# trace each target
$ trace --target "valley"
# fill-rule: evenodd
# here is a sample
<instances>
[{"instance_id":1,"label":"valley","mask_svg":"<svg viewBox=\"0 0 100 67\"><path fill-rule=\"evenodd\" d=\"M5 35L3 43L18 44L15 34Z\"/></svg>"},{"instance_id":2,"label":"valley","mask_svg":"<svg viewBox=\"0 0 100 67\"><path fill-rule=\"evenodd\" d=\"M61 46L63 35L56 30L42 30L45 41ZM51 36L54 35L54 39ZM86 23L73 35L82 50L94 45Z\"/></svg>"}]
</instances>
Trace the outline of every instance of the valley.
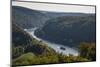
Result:
<instances>
[{"instance_id":1,"label":"valley","mask_svg":"<svg viewBox=\"0 0 100 67\"><path fill-rule=\"evenodd\" d=\"M63 12L44 11L40 10L35 10L20 6L12 6L12 63L14 66L27 65L47 64L62 63L69 63L78 62L95 61L96 59L96 14L94 13L87 13Z\"/></svg>"},{"instance_id":2,"label":"valley","mask_svg":"<svg viewBox=\"0 0 100 67\"><path fill-rule=\"evenodd\" d=\"M78 56L79 52L78 54L78 50L71 48L70 47L59 44L58 44L51 42L48 41L43 39L39 38L34 34L35 32L38 28L34 28L30 29L25 29L25 31L27 31L30 35L34 36L32 37L39 41L46 43L49 47L53 48L56 52L61 53L65 55L67 55L71 54L75 56ZM61 47L65 48L65 50L61 49Z\"/></svg>"}]
</instances>

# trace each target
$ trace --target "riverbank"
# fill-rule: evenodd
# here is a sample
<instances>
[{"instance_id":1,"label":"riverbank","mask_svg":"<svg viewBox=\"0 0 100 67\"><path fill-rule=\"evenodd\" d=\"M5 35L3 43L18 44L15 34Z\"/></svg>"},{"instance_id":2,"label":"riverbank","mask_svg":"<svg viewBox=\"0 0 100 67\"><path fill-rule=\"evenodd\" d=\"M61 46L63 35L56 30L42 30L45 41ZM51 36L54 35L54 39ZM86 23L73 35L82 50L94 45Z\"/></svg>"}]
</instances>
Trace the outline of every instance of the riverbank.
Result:
<instances>
[{"instance_id":1,"label":"riverbank","mask_svg":"<svg viewBox=\"0 0 100 67\"><path fill-rule=\"evenodd\" d=\"M50 47L54 49L56 52L61 53L65 55L67 55L71 54L75 56L78 56L79 53L78 50L71 48L67 46L65 46L61 44L52 43L46 40L44 40L40 38L39 38L33 33L39 28L34 27L36 28L27 29L23 29L30 34L32 36L34 37L32 38L38 39L36 40L41 41L45 43ZM63 48L65 49L60 49Z\"/></svg>"}]
</instances>

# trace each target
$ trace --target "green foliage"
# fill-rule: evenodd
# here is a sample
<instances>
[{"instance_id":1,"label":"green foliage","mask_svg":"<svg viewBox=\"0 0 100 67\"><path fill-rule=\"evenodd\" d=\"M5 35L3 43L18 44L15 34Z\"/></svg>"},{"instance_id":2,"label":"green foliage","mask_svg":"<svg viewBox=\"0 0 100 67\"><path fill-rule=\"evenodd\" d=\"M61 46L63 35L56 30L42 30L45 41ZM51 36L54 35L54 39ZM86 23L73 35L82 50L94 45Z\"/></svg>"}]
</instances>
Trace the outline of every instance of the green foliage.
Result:
<instances>
[{"instance_id":1,"label":"green foliage","mask_svg":"<svg viewBox=\"0 0 100 67\"><path fill-rule=\"evenodd\" d=\"M32 37L21 29L16 26L16 28L13 27L13 35L14 33L13 39L16 39L11 43L13 43L12 46L12 55L13 53L12 58L13 56L12 60L13 58L12 63L14 65L24 65L39 64L43 64L58 63L69 63L76 62L89 61L97 59L94 57L96 57L95 54L96 56L95 48L96 50L95 43L81 43L80 50L80 55L78 56L74 56L70 54L69 55L69 56L61 54L63 53L58 53L53 49L47 46L48 45L44 43L44 42L36 40L37 39L31 38ZM17 38L18 36L20 39L21 40L16 40Z\"/></svg>"},{"instance_id":2,"label":"green foliage","mask_svg":"<svg viewBox=\"0 0 100 67\"><path fill-rule=\"evenodd\" d=\"M96 47L95 43L87 43L83 42L85 43L81 43L80 48L80 56L81 56L88 59L92 61L95 61L96 59Z\"/></svg>"},{"instance_id":3,"label":"green foliage","mask_svg":"<svg viewBox=\"0 0 100 67\"><path fill-rule=\"evenodd\" d=\"M12 52L13 56L12 54L12 58L15 58L23 54L24 54L24 48L20 46L16 47L13 47Z\"/></svg>"},{"instance_id":4,"label":"green foliage","mask_svg":"<svg viewBox=\"0 0 100 67\"><path fill-rule=\"evenodd\" d=\"M34 62L34 58L35 58L33 53L26 53L28 54L23 54L23 55L13 60L13 65L25 65L32 64Z\"/></svg>"},{"instance_id":5,"label":"green foliage","mask_svg":"<svg viewBox=\"0 0 100 67\"><path fill-rule=\"evenodd\" d=\"M75 62L84 62L89 61L89 60L80 56L71 56L73 55L69 56L68 55L67 60L68 64L70 61L70 63Z\"/></svg>"},{"instance_id":6,"label":"green foliage","mask_svg":"<svg viewBox=\"0 0 100 67\"><path fill-rule=\"evenodd\" d=\"M41 46L42 49L44 46L45 49L42 54L38 54L38 55L33 52L30 53L30 52L23 54L19 57L14 59L13 60L13 65L29 65L34 64L32 65L37 64L43 64L58 63L68 63L79 62L83 62L95 60L95 54L96 56L95 50L96 46L95 48L95 43L84 43L86 42L80 44L80 49L79 47L80 51L80 55L76 56L74 56L71 54L70 53L67 57L67 55L63 55L62 53L58 53L56 52L51 48L47 46L45 45L47 44L42 45L39 43L36 45Z\"/></svg>"},{"instance_id":7,"label":"green foliage","mask_svg":"<svg viewBox=\"0 0 100 67\"><path fill-rule=\"evenodd\" d=\"M76 62L89 61L88 59L80 57L81 56L74 56L72 55L66 56L61 53L62 54L55 53L57 54L47 55L43 56L45 55L38 55L40 56L35 55L32 53L28 53L26 54L25 54L21 56L16 59L13 60L13 64L16 65L25 65L38 64L44 64L57 63L69 63Z\"/></svg>"},{"instance_id":8,"label":"green foliage","mask_svg":"<svg viewBox=\"0 0 100 67\"><path fill-rule=\"evenodd\" d=\"M56 55L44 56L40 55L42 56L36 56L32 53L28 53L26 54L25 54L13 60L13 64L16 65L22 65L35 64L43 64L54 63L58 63L58 57Z\"/></svg>"},{"instance_id":9,"label":"green foliage","mask_svg":"<svg viewBox=\"0 0 100 67\"><path fill-rule=\"evenodd\" d=\"M60 63L69 63L78 62L82 62L89 61L89 60L80 56L74 56L70 54L68 56L64 55L61 53L62 54L58 54L59 62Z\"/></svg>"}]
</instances>

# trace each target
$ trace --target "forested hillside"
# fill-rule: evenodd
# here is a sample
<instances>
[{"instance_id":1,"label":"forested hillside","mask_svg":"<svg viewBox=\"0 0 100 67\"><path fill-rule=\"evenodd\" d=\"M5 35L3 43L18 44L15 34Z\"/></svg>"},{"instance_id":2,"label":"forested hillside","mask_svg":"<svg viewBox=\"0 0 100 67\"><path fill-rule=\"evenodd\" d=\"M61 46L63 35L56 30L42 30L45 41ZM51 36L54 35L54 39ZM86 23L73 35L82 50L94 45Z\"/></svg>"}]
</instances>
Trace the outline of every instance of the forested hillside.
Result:
<instances>
[{"instance_id":1,"label":"forested hillside","mask_svg":"<svg viewBox=\"0 0 100 67\"><path fill-rule=\"evenodd\" d=\"M53 12L45 11L34 10L27 8L19 6L12 6L12 15L13 17L12 18L16 20L14 21L18 21L16 23L23 28L27 28L28 30L28 28L39 27L43 27L47 20L58 17L67 16L82 16L80 15L84 16L86 14L82 13L66 13L60 12L62 13L57 12Z\"/></svg>"},{"instance_id":2,"label":"forested hillside","mask_svg":"<svg viewBox=\"0 0 100 67\"><path fill-rule=\"evenodd\" d=\"M40 42L30 36L27 32L23 31L23 29L20 28L20 27L18 27L16 23L13 22L12 26L13 25L13 27L12 27L12 58L13 58L13 65L27 65L27 64L31 64L28 60L31 60L35 62L33 63L32 64L35 64L36 63L35 60L37 60L37 58L34 58L34 56L42 56L42 55L45 56L45 55L50 55L51 54L51 55L57 53L53 49L46 46L46 44L44 44L44 43ZM31 58L30 56L32 55L32 56L34 59ZM27 57L27 58L24 58L24 57ZM20 59L20 58L23 58L23 59ZM23 59L25 59L24 61ZM31 59L30 59L31 58ZM38 61L39 61L39 60ZM25 63L25 64L24 63Z\"/></svg>"},{"instance_id":3,"label":"forested hillside","mask_svg":"<svg viewBox=\"0 0 100 67\"><path fill-rule=\"evenodd\" d=\"M63 63L83 62L88 61L95 61L96 59L96 27L95 14L74 13L62 13L43 11L33 10L26 8L18 6L13 6L12 9L12 64L13 66L26 65L46 64ZM61 44L67 46L74 47L78 49L79 53L77 56L75 56L72 54L65 55L65 54L57 52L52 48L44 41L42 41L42 39L59 44L59 45ZM30 33L24 30L26 29L30 29L34 28L37 27L36 31L34 31L36 36L40 38L41 38L41 40L36 40L33 36L29 34ZM63 49L65 48L64 47L60 47L56 49L58 49L62 48ZM68 50L69 49L64 49L66 50ZM63 51L65 50L61 50Z\"/></svg>"},{"instance_id":4,"label":"forested hillside","mask_svg":"<svg viewBox=\"0 0 100 67\"><path fill-rule=\"evenodd\" d=\"M13 6L12 9L12 13L13 17L11 18L16 19L14 20L19 22L16 22L17 24L23 28L30 28L37 27L41 27L48 18L49 17L45 16L46 15L38 11L33 10L26 8L18 6Z\"/></svg>"},{"instance_id":5,"label":"forested hillside","mask_svg":"<svg viewBox=\"0 0 100 67\"><path fill-rule=\"evenodd\" d=\"M69 56L61 54L63 53L58 53L53 50L53 49L49 47L44 43L36 40L30 36L27 32L23 31L23 29L22 29L18 26L17 25L17 24L13 22L12 33L12 40L13 38L12 43L12 61L13 65L29 65L33 64L31 65L36 64L45 64L60 63L64 63L73 62L77 62L88 61L95 60L95 45L94 43L92 47L90 44L91 48L89 49L87 48L90 46L88 46L84 48L84 44L86 45L89 43L83 43L81 47L80 48L81 54L78 56L69 55ZM88 52L89 50L89 55L87 57ZM94 49L91 49L92 48Z\"/></svg>"},{"instance_id":6,"label":"forested hillside","mask_svg":"<svg viewBox=\"0 0 100 67\"><path fill-rule=\"evenodd\" d=\"M88 14L84 16L65 16L52 19L51 19L47 21L42 29L38 29L35 33L38 37L48 40L52 42L54 42L62 44L73 47L77 47L80 42L95 42L96 38L95 40L96 36L94 35L96 35L95 30L96 32L96 27L95 14L92 14L88 15Z\"/></svg>"}]
</instances>

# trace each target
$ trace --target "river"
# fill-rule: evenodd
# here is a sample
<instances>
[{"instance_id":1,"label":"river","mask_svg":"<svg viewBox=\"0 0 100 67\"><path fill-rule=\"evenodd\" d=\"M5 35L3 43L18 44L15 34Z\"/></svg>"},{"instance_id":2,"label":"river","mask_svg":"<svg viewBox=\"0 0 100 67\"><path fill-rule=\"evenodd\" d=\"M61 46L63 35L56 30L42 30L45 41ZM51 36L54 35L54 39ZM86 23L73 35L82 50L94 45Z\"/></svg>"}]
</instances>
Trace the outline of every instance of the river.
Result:
<instances>
[{"instance_id":1,"label":"river","mask_svg":"<svg viewBox=\"0 0 100 67\"><path fill-rule=\"evenodd\" d=\"M34 34L35 30L39 29L35 27L36 28L27 29L23 29L32 36L34 37L32 38L38 39L36 40L41 41L45 43L50 47L54 49L56 52L61 53L65 55L67 55L71 54L75 56L77 56L79 54L78 50L71 48L67 46L65 46L61 44L52 43L46 40L39 38ZM62 46L62 50L61 48Z\"/></svg>"}]
</instances>

